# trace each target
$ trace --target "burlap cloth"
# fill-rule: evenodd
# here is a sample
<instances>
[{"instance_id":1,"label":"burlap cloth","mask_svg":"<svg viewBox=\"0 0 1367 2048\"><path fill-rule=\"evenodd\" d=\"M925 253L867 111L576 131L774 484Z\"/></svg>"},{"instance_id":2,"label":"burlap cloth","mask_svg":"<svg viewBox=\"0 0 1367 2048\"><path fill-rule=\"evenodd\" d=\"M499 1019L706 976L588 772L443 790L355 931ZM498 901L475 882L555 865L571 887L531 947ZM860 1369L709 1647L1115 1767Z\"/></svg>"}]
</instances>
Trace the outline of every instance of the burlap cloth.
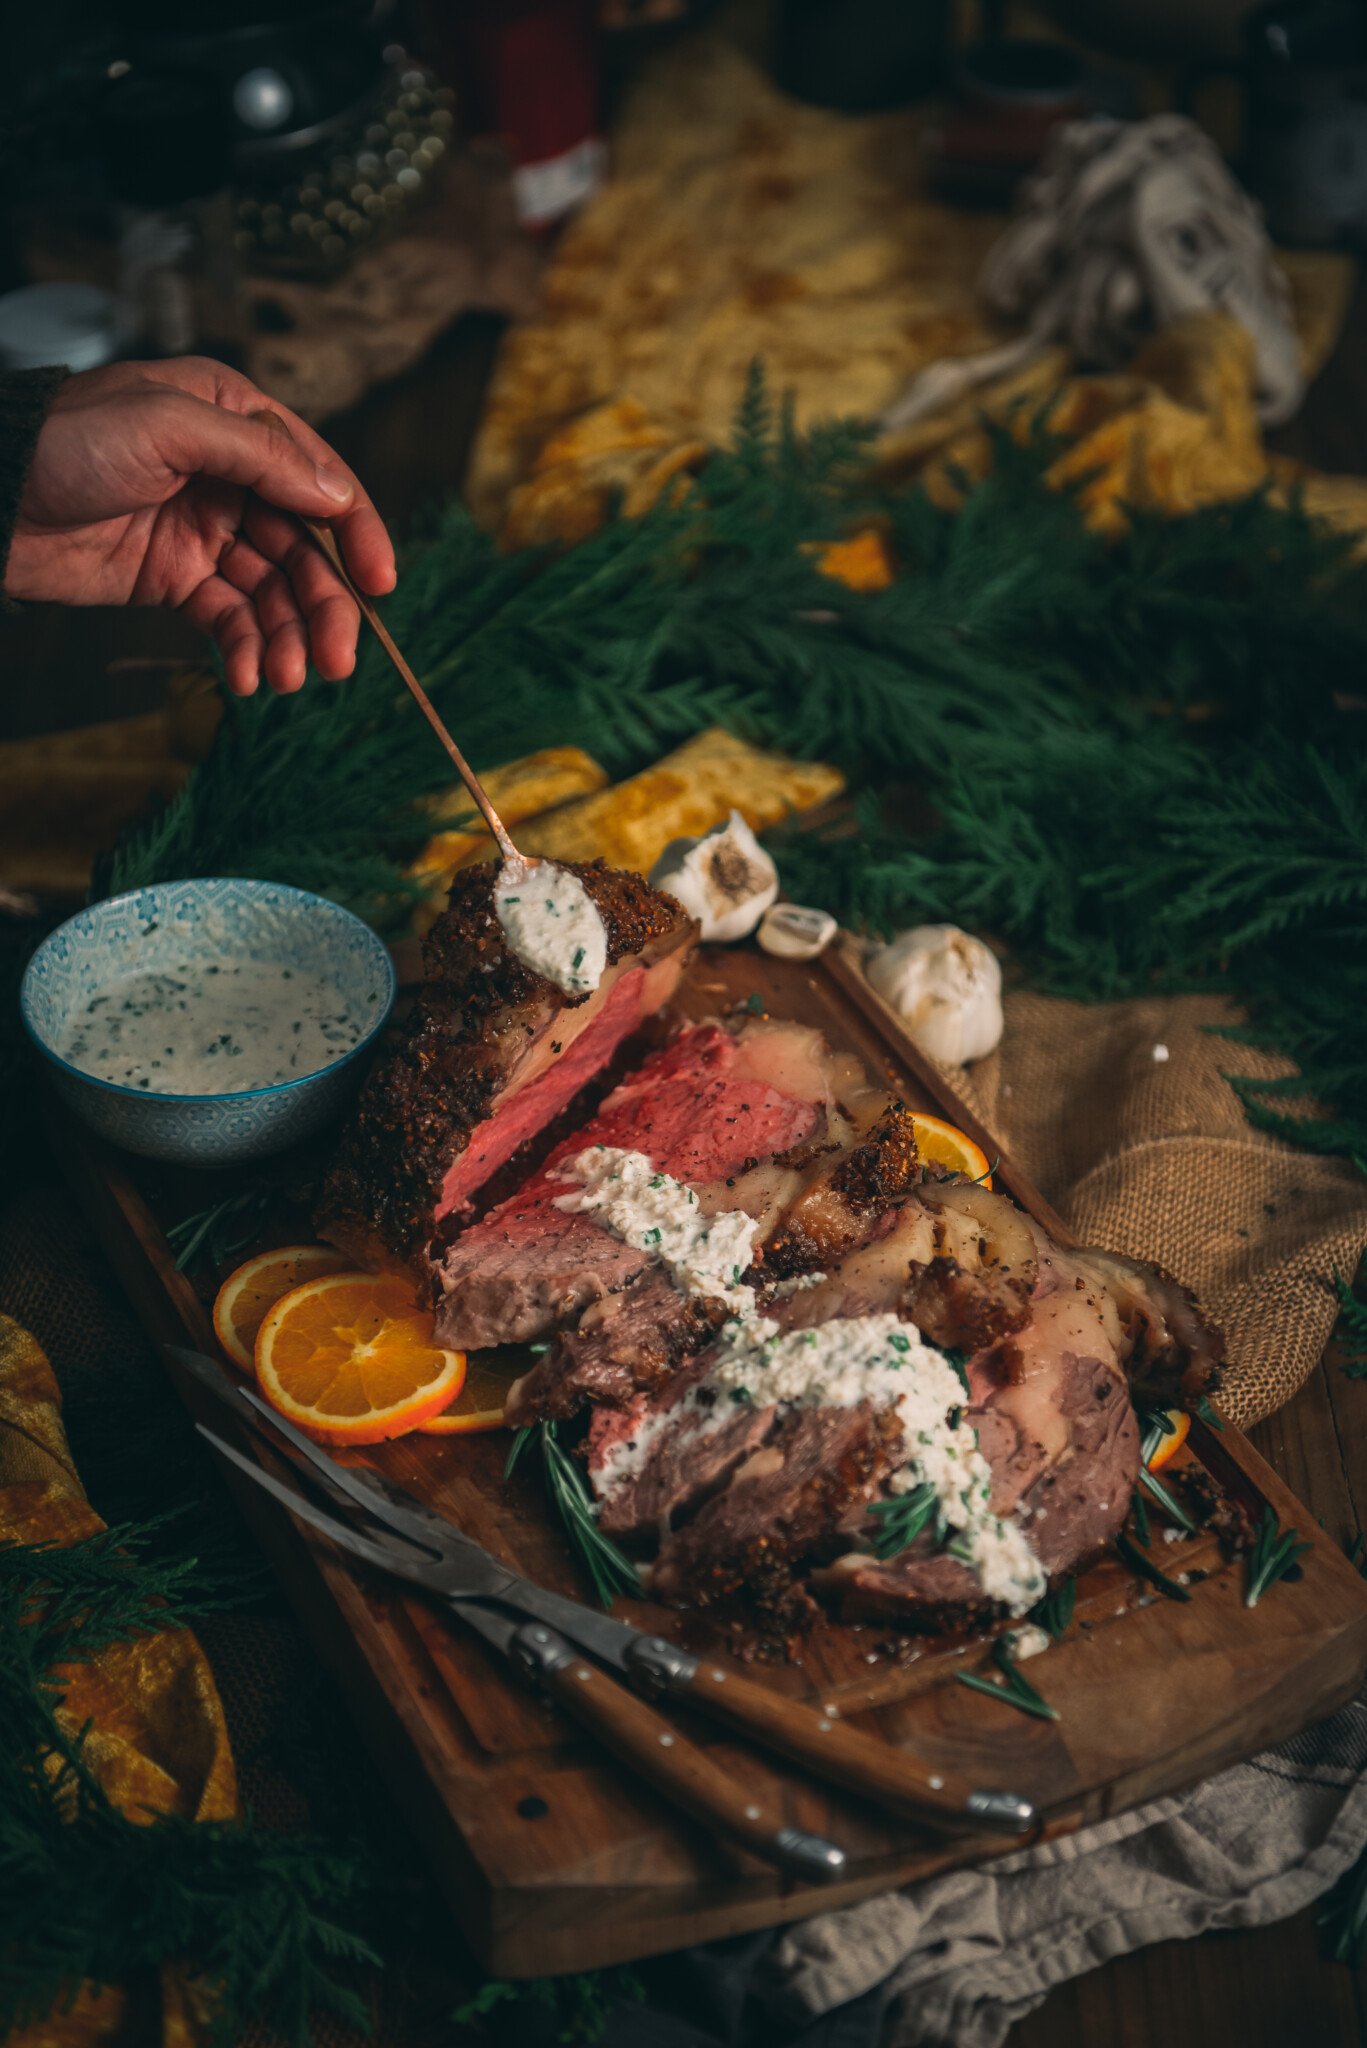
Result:
<instances>
[{"instance_id":1,"label":"burlap cloth","mask_svg":"<svg viewBox=\"0 0 1367 2048\"><path fill-rule=\"evenodd\" d=\"M1289 1400L1319 1362L1337 1316L1333 1275L1353 1276L1367 1241L1367 1179L1347 1162L1297 1149L1252 1127L1224 1074L1272 1079L1295 1071L1284 1059L1213 1033L1241 1013L1218 996L1185 996L1091 1005L1019 991L1007 995L1005 1035L998 1052L966 1069L945 1069L946 1077L1019 1167L1036 1183L1080 1239L1160 1263L1193 1290L1227 1334L1229 1363L1220 1404L1243 1427L1261 1419Z\"/></svg>"}]
</instances>

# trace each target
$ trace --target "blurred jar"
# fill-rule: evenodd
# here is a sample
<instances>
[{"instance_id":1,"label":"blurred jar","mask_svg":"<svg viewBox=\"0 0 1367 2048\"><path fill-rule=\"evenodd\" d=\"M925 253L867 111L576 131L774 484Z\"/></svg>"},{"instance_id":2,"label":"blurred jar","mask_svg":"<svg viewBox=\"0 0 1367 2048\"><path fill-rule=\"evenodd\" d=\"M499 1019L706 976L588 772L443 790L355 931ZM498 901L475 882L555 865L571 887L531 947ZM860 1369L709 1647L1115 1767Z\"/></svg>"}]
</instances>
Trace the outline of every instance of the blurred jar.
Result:
<instances>
[{"instance_id":1,"label":"blurred jar","mask_svg":"<svg viewBox=\"0 0 1367 2048\"><path fill-rule=\"evenodd\" d=\"M240 310L229 193L229 128L221 96L209 83L192 76L129 73L114 80L99 112L98 136L106 183L114 204L118 244L119 319L127 350L157 358L202 351L232 364L241 359Z\"/></svg>"}]
</instances>

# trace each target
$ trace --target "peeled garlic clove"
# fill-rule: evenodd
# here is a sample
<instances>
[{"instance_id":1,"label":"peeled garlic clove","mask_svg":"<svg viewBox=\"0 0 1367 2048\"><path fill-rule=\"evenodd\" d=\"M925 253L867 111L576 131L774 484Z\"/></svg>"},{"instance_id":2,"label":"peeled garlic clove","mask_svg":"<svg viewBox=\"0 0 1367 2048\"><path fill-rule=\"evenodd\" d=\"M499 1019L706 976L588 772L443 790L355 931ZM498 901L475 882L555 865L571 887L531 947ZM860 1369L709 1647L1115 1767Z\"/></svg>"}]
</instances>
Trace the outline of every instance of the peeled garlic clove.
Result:
<instances>
[{"instance_id":1,"label":"peeled garlic clove","mask_svg":"<svg viewBox=\"0 0 1367 2048\"><path fill-rule=\"evenodd\" d=\"M739 812L732 810L729 820L700 838L674 840L666 849L648 875L652 885L672 895L699 923L704 942L726 943L751 934L778 893L777 868Z\"/></svg>"},{"instance_id":2,"label":"peeled garlic clove","mask_svg":"<svg viewBox=\"0 0 1367 2048\"><path fill-rule=\"evenodd\" d=\"M775 903L765 912L758 929L758 943L761 949L773 956L798 960L808 960L820 954L834 937L837 927L835 918L820 910L788 903Z\"/></svg>"},{"instance_id":3,"label":"peeled garlic clove","mask_svg":"<svg viewBox=\"0 0 1367 2048\"><path fill-rule=\"evenodd\" d=\"M929 1057L950 1064L961 1064L981 1057L996 1048L1003 1030L1000 965L988 946L952 925L927 925L908 930L869 955L864 967L871 985L901 1017L914 1044Z\"/></svg>"}]
</instances>

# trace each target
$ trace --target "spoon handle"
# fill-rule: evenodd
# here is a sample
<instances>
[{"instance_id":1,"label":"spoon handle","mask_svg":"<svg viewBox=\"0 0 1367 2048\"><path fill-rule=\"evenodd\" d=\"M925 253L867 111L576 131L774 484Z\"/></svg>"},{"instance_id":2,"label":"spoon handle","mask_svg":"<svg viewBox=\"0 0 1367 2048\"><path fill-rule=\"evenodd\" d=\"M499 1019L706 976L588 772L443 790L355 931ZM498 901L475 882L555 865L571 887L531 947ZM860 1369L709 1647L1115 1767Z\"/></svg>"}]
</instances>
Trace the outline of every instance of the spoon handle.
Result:
<instances>
[{"instance_id":1,"label":"spoon handle","mask_svg":"<svg viewBox=\"0 0 1367 2048\"><path fill-rule=\"evenodd\" d=\"M487 824L505 860L522 860L485 790L394 641L370 598L357 586L344 561L333 530L328 524L305 517L300 521L357 602L361 612L452 763ZM291 438L287 424L274 412L264 408L252 417Z\"/></svg>"}]
</instances>

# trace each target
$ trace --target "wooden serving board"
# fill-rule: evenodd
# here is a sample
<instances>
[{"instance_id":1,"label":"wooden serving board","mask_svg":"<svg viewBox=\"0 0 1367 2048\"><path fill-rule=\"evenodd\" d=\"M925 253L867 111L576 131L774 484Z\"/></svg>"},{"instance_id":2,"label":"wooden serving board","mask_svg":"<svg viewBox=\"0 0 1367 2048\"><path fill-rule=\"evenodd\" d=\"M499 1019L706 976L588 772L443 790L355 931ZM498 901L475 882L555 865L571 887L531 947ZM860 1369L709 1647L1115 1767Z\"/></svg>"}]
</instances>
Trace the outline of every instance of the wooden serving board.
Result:
<instances>
[{"instance_id":1,"label":"wooden serving board","mask_svg":"<svg viewBox=\"0 0 1367 2048\"><path fill-rule=\"evenodd\" d=\"M227 1467L225 1475L351 1711L482 1964L497 1975L532 1976L599 1966L800 1918L1019 1844L933 1837L696 1723L688 1729L726 1765L774 1795L789 1821L837 1840L850 1857L847 1880L819 1891L794 1885L695 1828L550 1712L457 1621L352 1565ZM1109 1558L1079 1582L1076 1621L1063 1641L1028 1668L1061 1719L1034 1720L953 1681L985 1660L982 1642L948 1641L887 1649L888 1628L819 1626L798 1665L751 1672L779 1690L859 1716L858 1725L986 1784L1006 1784L1036 1801L1053 1835L1183 1787L1332 1711L1355 1691L1367 1666L1367 1586L1331 1542L1317 1539L1298 1582L1275 1585L1251 1611L1244 1606L1244 1574L1205 1537L1155 1549L1163 1568L1192 1575L1186 1604L1155 1595ZM234 1191L234 1176L181 1173L112 1153L54 1109L54 1139L76 1192L151 1338L216 1353L208 1312L214 1282L176 1273L163 1228ZM771 1014L820 1026L834 1046L855 1050L915 1107L944 1115L998 1152L838 949L807 966L737 951L701 953L687 978L680 1006L698 1019L760 994ZM546 1504L537 1459L528 1455L505 1484L506 1432L473 1437L409 1437L355 1456L372 1462L534 1580L592 1598ZM1218 1434L1197 1420L1179 1458L1196 1458L1256 1516L1268 1502L1283 1523L1312 1532L1312 1520L1230 1423ZM696 1647L717 1648L697 1619L626 1601L617 1610ZM1065 1242L1062 1223L1004 1158L995 1180ZM263 1242L309 1237L306 1210L295 1210ZM272 1168L286 1188L308 1161ZM192 1409L206 1397L180 1386Z\"/></svg>"}]
</instances>

